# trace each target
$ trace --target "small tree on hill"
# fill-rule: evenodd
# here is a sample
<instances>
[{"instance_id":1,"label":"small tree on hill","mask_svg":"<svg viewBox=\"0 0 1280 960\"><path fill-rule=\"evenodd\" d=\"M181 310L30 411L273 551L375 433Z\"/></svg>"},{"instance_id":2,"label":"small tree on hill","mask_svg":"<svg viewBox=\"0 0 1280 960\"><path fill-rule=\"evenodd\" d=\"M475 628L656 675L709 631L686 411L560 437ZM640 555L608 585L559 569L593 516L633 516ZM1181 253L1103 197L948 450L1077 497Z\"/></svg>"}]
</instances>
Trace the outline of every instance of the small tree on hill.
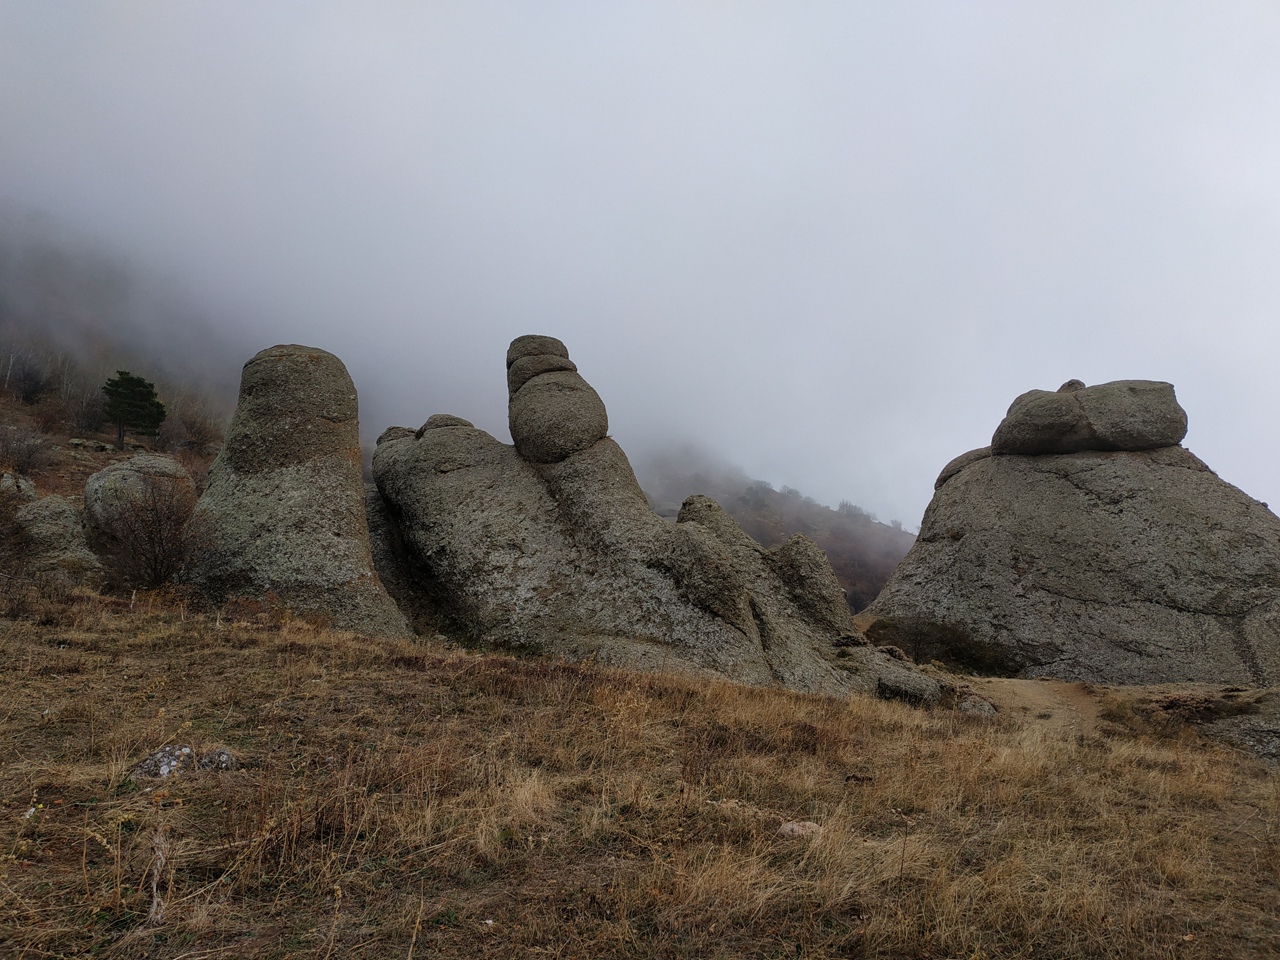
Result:
<instances>
[{"instance_id":1,"label":"small tree on hill","mask_svg":"<svg viewBox=\"0 0 1280 960\"><path fill-rule=\"evenodd\" d=\"M126 429L154 435L166 418L165 406L158 398L153 384L126 371L117 371L117 376L107 380L102 389L106 398L103 412L107 420L117 425L117 448L123 450Z\"/></svg>"}]
</instances>

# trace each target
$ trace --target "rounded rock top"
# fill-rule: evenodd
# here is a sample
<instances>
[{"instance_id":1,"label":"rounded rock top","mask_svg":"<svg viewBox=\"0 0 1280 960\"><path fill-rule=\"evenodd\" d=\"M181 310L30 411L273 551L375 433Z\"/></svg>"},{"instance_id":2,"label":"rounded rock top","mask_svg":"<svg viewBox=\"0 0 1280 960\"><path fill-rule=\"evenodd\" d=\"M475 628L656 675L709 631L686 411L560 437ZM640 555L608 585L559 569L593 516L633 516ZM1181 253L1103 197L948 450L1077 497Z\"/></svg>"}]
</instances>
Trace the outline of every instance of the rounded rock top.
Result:
<instances>
[{"instance_id":1,"label":"rounded rock top","mask_svg":"<svg viewBox=\"0 0 1280 960\"><path fill-rule=\"evenodd\" d=\"M506 355L506 366L508 370L518 360L524 357L547 355L568 359L569 353L564 343L558 339L550 336L529 334L518 337L511 342Z\"/></svg>"},{"instance_id":2,"label":"rounded rock top","mask_svg":"<svg viewBox=\"0 0 1280 960\"><path fill-rule=\"evenodd\" d=\"M1173 385L1163 381L1123 380L1089 386L1072 379L1056 391L1032 390L1016 398L992 438L991 453L1029 455L1073 453L1088 450L1111 451L1140 451L1178 445L1187 433L1187 415L1176 399Z\"/></svg>"}]
</instances>

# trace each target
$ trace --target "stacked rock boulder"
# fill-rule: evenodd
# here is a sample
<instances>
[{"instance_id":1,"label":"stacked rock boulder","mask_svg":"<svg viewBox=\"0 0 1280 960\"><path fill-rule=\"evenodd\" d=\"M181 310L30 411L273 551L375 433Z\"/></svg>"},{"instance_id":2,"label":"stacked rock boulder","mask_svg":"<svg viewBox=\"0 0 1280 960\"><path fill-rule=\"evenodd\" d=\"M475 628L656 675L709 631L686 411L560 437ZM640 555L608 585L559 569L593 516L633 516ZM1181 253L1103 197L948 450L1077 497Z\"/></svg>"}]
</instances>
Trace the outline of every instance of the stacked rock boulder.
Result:
<instances>
[{"instance_id":1,"label":"stacked rock boulder","mask_svg":"<svg viewBox=\"0 0 1280 960\"><path fill-rule=\"evenodd\" d=\"M855 628L834 575L821 552L801 536L771 552L754 543L712 500L691 497L673 525L653 513L621 448L609 436L605 405L570 360L564 344L548 336L525 336L513 341L506 357L510 425L514 445L506 445L456 415L432 415L420 429L392 428L380 437L372 466L383 503L369 508L390 518L379 527L396 529L419 572L414 576L392 575L399 583L416 582L455 628L479 641L645 668L690 670L755 684L778 684L801 690L837 692L859 689L925 702L939 699L938 683L868 647Z\"/></svg>"},{"instance_id":2,"label":"stacked rock boulder","mask_svg":"<svg viewBox=\"0 0 1280 960\"><path fill-rule=\"evenodd\" d=\"M320 616L334 627L383 636L408 636L406 620L386 593L374 570L365 511L356 390L342 361L326 351L300 345L279 345L257 353L243 368L238 404L223 448L212 467L193 519L204 542L196 576L215 596L260 599L269 594L291 609Z\"/></svg>"},{"instance_id":3,"label":"stacked rock boulder","mask_svg":"<svg viewBox=\"0 0 1280 960\"><path fill-rule=\"evenodd\" d=\"M1181 444L1188 422L1170 383L1124 380L1090 387L1071 380L1056 392L1032 391L1015 400L988 447L962 455L943 468L916 543L860 621L875 642L896 644L920 659L936 658L983 672L1114 683L1217 682L1267 685L1280 683L1280 517L1218 477Z\"/></svg>"}]
</instances>

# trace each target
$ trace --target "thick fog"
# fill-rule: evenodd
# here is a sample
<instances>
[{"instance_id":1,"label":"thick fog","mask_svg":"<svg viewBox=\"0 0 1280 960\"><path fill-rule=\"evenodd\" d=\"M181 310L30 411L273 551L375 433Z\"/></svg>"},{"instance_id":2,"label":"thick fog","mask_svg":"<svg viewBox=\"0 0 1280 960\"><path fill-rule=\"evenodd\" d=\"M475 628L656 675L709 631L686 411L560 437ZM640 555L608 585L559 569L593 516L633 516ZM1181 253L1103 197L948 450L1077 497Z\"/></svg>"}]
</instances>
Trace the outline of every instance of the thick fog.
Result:
<instances>
[{"instance_id":1,"label":"thick fog","mask_svg":"<svg viewBox=\"0 0 1280 960\"><path fill-rule=\"evenodd\" d=\"M40 211L186 290L239 351L300 341L344 357L360 388L366 436L393 422L416 427L432 412L459 413L506 440L503 354L510 338L531 331L559 336L608 406L614 436L634 455L690 440L764 478L833 504L844 498L915 527L944 462L987 441L1010 401L1026 389L1126 378L1170 379L1192 420L1187 446L1251 495L1280 504L1280 458L1272 426L1280 396L1280 7L1268 3L1085 2L855 3L600 2L94 3L0 2L0 201Z\"/></svg>"}]
</instances>

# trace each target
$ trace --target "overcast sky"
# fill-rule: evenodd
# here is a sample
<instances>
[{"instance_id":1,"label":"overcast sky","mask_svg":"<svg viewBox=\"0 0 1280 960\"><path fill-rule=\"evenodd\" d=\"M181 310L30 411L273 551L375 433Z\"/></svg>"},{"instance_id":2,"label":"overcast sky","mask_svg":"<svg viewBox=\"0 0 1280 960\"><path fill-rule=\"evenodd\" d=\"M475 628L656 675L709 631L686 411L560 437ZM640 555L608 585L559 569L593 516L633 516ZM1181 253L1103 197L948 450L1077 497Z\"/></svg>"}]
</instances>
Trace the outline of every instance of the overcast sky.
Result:
<instances>
[{"instance_id":1,"label":"overcast sky","mask_svg":"<svg viewBox=\"0 0 1280 960\"><path fill-rule=\"evenodd\" d=\"M1010 401L1026 389L1126 378L1170 379L1191 418L1187 446L1253 496L1280 505L1280 456L1274 426L1280 407L1280 5L1270 2L710 2L178 2L59 3L0 0L0 199L36 208L185 286L250 351L285 340L327 347L345 359L360 389L365 433L451 411L507 440L503 356L510 338L531 331L559 336L608 406L614 436L631 452L691 438L761 477L833 504L845 498L914 529L945 461L988 440Z\"/></svg>"}]
</instances>

